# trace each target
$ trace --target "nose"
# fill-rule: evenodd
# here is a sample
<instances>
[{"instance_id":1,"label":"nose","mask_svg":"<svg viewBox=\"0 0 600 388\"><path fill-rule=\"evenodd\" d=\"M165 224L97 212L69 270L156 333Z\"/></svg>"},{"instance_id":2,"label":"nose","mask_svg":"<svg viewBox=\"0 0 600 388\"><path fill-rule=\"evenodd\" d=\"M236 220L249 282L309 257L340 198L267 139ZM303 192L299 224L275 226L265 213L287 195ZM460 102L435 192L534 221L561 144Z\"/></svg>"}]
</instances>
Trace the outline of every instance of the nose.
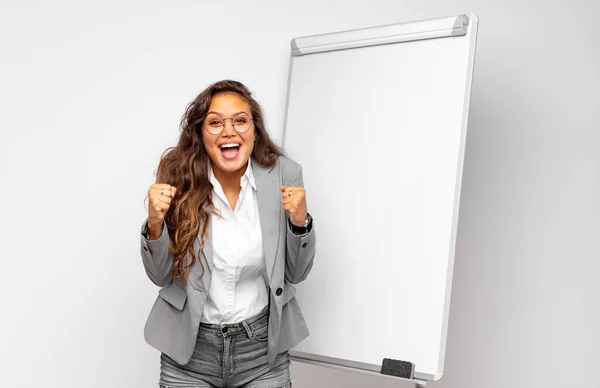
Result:
<instances>
[{"instance_id":1,"label":"nose","mask_svg":"<svg viewBox=\"0 0 600 388\"><path fill-rule=\"evenodd\" d=\"M232 136L236 134L235 128L233 126L233 119L225 119L223 122L223 128L222 135L226 137L228 137Z\"/></svg>"}]
</instances>

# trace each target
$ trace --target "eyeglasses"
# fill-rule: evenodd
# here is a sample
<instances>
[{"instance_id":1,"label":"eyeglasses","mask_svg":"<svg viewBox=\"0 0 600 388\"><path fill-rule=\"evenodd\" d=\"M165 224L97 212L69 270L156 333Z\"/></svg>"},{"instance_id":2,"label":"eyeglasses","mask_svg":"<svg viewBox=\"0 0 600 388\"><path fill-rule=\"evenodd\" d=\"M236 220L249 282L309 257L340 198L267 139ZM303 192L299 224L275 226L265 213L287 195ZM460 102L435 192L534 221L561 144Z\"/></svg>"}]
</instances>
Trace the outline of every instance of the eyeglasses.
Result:
<instances>
[{"instance_id":1,"label":"eyeglasses","mask_svg":"<svg viewBox=\"0 0 600 388\"><path fill-rule=\"evenodd\" d=\"M254 120L244 113L241 114L239 114L232 118L228 118L210 117L205 120L204 124L208 132L214 135L219 135L224 129L226 120L231 120L234 130L239 133L243 133L247 132L250 128Z\"/></svg>"}]
</instances>

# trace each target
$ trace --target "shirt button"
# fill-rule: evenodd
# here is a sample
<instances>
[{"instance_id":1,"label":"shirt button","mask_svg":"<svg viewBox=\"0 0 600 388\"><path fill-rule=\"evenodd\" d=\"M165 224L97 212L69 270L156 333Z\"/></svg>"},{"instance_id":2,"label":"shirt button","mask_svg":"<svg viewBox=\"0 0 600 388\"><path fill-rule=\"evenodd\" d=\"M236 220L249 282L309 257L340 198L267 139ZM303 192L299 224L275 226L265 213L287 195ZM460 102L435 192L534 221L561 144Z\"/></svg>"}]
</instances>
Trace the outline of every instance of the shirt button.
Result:
<instances>
[{"instance_id":1,"label":"shirt button","mask_svg":"<svg viewBox=\"0 0 600 388\"><path fill-rule=\"evenodd\" d=\"M276 291L276 295L279 296L281 295L283 291L282 288L278 288Z\"/></svg>"},{"instance_id":2,"label":"shirt button","mask_svg":"<svg viewBox=\"0 0 600 388\"><path fill-rule=\"evenodd\" d=\"M302 248L305 248L307 245L307 243L303 243L302 246Z\"/></svg>"}]
</instances>

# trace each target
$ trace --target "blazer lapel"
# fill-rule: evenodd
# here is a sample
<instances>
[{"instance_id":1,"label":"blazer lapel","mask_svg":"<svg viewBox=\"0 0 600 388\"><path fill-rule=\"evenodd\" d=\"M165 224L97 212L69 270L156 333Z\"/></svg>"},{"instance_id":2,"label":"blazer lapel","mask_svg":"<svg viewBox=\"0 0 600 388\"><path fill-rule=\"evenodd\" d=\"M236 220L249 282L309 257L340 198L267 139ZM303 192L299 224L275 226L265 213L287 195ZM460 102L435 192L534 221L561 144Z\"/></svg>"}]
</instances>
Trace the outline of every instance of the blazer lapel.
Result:
<instances>
[{"instance_id":1,"label":"blazer lapel","mask_svg":"<svg viewBox=\"0 0 600 388\"><path fill-rule=\"evenodd\" d=\"M188 277L188 281L195 285L195 289L203 290L208 294L211 277L211 270L213 266L212 232L212 230L210 222L205 239L204 246L200 252L201 243L200 240L201 231L203 226L200 226L200 232L194 242L194 251L201 254L198 258L204 267L204 274L202 267L198 261L198 260L195 261Z\"/></svg>"},{"instance_id":2,"label":"blazer lapel","mask_svg":"<svg viewBox=\"0 0 600 388\"><path fill-rule=\"evenodd\" d=\"M279 242L280 225L281 217L281 194L279 183L278 165L270 167L264 167L254 160L252 162L252 169L257 189L257 195L264 253L268 280L270 284Z\"/></svg>"}]
</instances>

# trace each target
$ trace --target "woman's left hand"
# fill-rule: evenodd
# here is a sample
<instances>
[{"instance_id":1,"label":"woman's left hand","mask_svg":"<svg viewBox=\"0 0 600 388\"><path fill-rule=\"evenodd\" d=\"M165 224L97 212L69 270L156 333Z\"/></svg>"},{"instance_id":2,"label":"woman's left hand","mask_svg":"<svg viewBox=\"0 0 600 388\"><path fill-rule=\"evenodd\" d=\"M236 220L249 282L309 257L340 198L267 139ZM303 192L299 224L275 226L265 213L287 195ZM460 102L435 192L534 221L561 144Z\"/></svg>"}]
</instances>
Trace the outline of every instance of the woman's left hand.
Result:
<instances>
[{"instance_id":1,"label":"woman's left hand","mask_svg":"<svg viewBox=\"0 0 600 388\"><path fill-rule=\"evenodd\" d=\"M293 186L282 186L281 188L283 209L288 212L292 224L299 226L303 226L307 218L306 197L306 192L303 187Z\"/></svg>"}]
</instances>

